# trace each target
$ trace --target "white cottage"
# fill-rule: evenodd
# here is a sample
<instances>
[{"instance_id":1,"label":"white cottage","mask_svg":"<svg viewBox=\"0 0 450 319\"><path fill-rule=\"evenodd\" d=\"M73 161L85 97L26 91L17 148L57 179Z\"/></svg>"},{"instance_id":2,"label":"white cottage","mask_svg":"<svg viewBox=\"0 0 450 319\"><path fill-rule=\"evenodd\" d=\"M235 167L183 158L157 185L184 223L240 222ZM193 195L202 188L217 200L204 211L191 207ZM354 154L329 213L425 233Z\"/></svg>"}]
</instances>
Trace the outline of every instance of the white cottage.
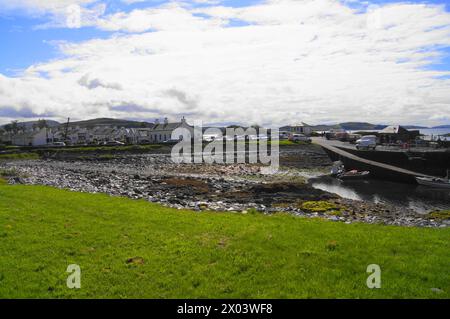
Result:
<instances>
[{"instance_id":1,"label":"white cottage","mask_svg":"<svg viewBox=\"0 0 450 319\"><path fill-rule=\"evenodd\" d=\"M42 146L48 144L48 138L49 132L47 128L43 128L41 129L35 129L28 131L22 131L15 134L11 137L11 144L18 146Z\"/></svg>"},{"instance_id":2,"label":"white cottage","mask_svg":"<svg viewBox=\"0 0 450 319\"><path fill-rule=\"evenodd\" d=\"M291 134L303 134L308 136L309 135L312 133L312 128L311 126L307 124L302 122L301 124L294 125L290 125L279 128L280 131L288 132Z\"/></svg>"},{"instance_id":3,"label":"white cottage","mask_svg":"<svg viewBox=\"0 0 450 319\"><path fill-rule=\"evenodd\" d=\"M156 122L154 127L149 130L150 138L150 142L155 143L159 143L171 140L172 134L173 131L178 128L187 128L191 133L192 137L194 133L194 127L188 124L185 118L183 117L180 122L173 123L169 123L167 117L163 123Z\"/></svg>"}]
</instances>

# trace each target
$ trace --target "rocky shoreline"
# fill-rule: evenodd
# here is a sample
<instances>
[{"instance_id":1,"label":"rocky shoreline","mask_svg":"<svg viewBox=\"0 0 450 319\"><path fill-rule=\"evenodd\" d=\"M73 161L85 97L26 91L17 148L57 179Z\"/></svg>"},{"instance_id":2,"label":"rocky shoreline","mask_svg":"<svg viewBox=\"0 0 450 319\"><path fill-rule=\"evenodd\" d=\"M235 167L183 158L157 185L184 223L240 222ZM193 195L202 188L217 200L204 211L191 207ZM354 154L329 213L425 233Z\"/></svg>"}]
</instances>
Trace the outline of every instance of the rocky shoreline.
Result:
<instances>
[{"instance_id":1,"label":"rocky shoreline","mask_svg":"<svg viewBox=\"0 0 450 319\"><path fill-rule=\"evenodd\" d=\"M68 190L95 193L104 193L113 196L123 196L135 199L143 199L178 209L225 211L241 213L254 213L258 212L267 214L286 213L304 217L319 218L348 223L359 222L407 226L434 227L448 227L448 220L435 220L409 210L387 205L345 199L333 194L313 188L305 182L309 174L319 174L330 162L315 149L303 151L302 162L295 162L295 151L290 151L281 155L281 160L288 158L289 165L274 175L263 175L259 165L236 164L232 165L202 164L174 164L168 154L123 155L105 160L94 157L65 160L48 159L33 161L18 161L0 164L0 168L16 172L17 176L10 178L10 183L19 183L35 185L46 185Z\"/></svg>"}]
</instances>

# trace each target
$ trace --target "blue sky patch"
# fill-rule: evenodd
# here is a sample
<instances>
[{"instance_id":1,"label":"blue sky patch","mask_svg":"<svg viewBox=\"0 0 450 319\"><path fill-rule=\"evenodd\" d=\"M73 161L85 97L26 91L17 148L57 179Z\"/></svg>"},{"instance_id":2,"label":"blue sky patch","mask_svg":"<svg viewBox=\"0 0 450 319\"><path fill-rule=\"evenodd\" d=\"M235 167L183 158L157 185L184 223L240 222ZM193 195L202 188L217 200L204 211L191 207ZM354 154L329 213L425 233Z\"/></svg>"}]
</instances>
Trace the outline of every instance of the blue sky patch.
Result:
<instances>
[{"instance_id":1,"label":"blue sky patch","mask_svg":"<svg viewBox=\"0 0 450 319\"><path fill-rule=\"evenodd\" d=\"M31 16L20 10L6 11L0 7L0 73L9 76L15 76L22 70L34 64L43 62L62 57L57 48L53 45L54 41L82 42L92 39L107 38L111 36L112 32L103 31L93 27L84 27L79 29L59 28L38 29L37 26L47 23L51 15L39 16ZM102 2L106 4L106 14L113 14L119 12L129 12L133 10L160 6L168 2L156 0L145 1L128 4L118 1L107 0ZM442 48L443 56L438 62L426 68L437 70L450 70L450 48ZM243 7L263 2L256 0L226 0L217 5L236 7ZM447 10L450 11L450 2L446 0L429 0L427 1L407 1L411 3L445 4ZM367 8L367 2L342 1L349 6L356 8ZM227 27L240 27L249 25L249 23L240 20L232 19ZM399 3L395 0L372 0L368 3L381 5L389 3ZM203 7L209 5L191 3L195 7ZM197 15L206 18L206 15Z\"/></svg>"}]
</instances>

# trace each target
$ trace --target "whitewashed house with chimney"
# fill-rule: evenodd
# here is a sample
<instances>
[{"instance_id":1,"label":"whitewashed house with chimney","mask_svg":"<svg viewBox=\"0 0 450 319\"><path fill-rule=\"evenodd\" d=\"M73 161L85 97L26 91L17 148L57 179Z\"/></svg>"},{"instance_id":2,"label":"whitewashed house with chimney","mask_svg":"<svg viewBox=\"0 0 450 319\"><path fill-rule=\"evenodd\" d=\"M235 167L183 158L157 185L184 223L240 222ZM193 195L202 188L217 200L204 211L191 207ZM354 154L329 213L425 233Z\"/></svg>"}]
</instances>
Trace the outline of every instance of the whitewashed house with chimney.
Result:
<instances>
[{"instance_id":1,"label":"whitewashed house with chimney","mask_svg":"<svg viewBox=\"0 0 450 319\"><path fill-rule=\"evenodd\" d=\"M192 137L194 134L194 127L188 124L185 118L183 117L180 122L170 123L166 117L163 123L156 122L153 128L151 128L149 132L150 136L150 142L155 143L159 143L171 140L172 136L172 132L176 129L181 128L185 128L190 131ZM197 138L201 138L201 136Z\"/></svg>"},{"instance_id":2,"label":"whitewashed house with chimney","mask_svg":"<svg viewBox=\"0 0 450 319\"><path fill-rule=\"evenodd\" d=\"M11 144L18 146L43 146L48 144L48 139L49 131L46 127L41 129L37 128L25 131L19 131L18 133L11 136Z\"/></svg>"},{"instance_id":3,"label":"whitewashed house with chimney","mask_svg":"<svg viewBox=\"0 0 450 319\"><path fill-rule=\"evenodd\" d=\"M311 135L312 131L313 131L311 126L303 122L299 124L290 125L282 127L279 128L279 131L282 132L286 132L290 134L290 135L295 134L303 134L307 136Z\"/></svg>"}]
</instances>

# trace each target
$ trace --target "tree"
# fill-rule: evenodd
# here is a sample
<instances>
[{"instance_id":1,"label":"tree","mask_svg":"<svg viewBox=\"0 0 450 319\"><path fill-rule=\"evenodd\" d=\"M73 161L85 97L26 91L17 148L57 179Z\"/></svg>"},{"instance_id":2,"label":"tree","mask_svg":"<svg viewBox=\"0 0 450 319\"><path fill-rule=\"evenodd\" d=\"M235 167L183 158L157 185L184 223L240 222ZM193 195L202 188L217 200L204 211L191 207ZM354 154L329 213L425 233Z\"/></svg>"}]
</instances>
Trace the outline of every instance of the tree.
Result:
<instances>
[{"instance_id":1,"label":"tree","mask_svg":"<svg viewBox=\"0 0 450 319\"><path fill-rule=\"evenodd\" d=\"M4 126L4 130L7 132L12 132L12 125L11 124L7 124Z\"/></svg>"},{"instance_id":2,"label":"tree","mask_svg":"<svg viewBox=\"0 0 450 319\"><path fill-rule=\"evenodd\" d=\"M48 128L48 124L46 120L44 119L39 119L37 122L37 127L41 129L46 128Z\"/></svg>"},{"instance_id":3,"label":"tree","mask_svg":"<svg viewBox=\"0 0 450 319\"><path fill-rule=\"evenodd\" d=\"M43 129L45 128L46 134L46 142L47 144L49 140L48 135L48 126L49 128L47 121L44 119L39 119L37 122L37 127L42 130Z\"/></svg>"},{"instance_id":4,"label":"tree","mask_svg":"<svg viewBox=\"0 0 450 319\"><path fill-rule=\"evenodd\" d=\"M10 125L11 125L11 131L15 134L17 134L19 130L19 127L18 122L19 121L15 120L13 121L12 121Z\"/></svg>"},{"instance_id":5,"label":"tree","mask_svg":"<svg viewBox=\"0 0 450 319\"><path fill-rule=\"evenodd\" d=\"M11 134L12 132L12 125L10 124L5 124L3 128L6 133L8 133L10 142L12 137L11 135L13 134Z\"/></svg>"},{"instance_id":6,"label":"tree","mask_svg":"<svg viewBox=\"0 0 450 319\"><path fill-rule=\"evenodd\" d=\"M262 127L262 126L258 124L254 124L250 126L255 129L257 133L258 135L260 131L260 130Z\"/></svg>"}]
</instances>

